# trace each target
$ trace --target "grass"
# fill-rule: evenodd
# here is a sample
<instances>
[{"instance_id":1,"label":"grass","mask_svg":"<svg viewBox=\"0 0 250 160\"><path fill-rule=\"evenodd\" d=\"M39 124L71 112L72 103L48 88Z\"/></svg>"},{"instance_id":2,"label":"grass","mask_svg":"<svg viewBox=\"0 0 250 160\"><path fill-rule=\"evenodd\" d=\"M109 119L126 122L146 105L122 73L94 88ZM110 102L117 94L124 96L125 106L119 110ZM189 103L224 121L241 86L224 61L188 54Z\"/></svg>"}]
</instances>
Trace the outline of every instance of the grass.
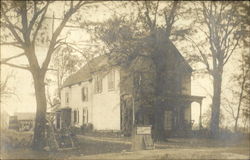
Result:
<instances>
[{"instance_id":1,"label":"grass","mask_svg":"<svg viewBox=\"0 0 250 160\"><path fill-rule=\"evenodd\" d=\"M75 157L86 155L90 155L106 153L111 153L109 152L117 153L121 152L124 150L128 150L130 149L130 145L126 144L121 144L106 142L102 142L90 140L88 139L80 138L78 139L79 145L80 146L76 149L70 150L66 150L54 152L39 151L39 152L31 150L28 146L19 148L18 147L7 150L4 150L4 152L2 152L2 158L7 159L67 159L68 157L77 156Z\"/></svg>"},{"instance_id":2,"label":"grass","mask_svg":"<svg viewBox=\"0 0 250 160\"><path fill-rule=\"evenodd\" d=\"M106 155L106 159L132 159L137 157L139 159L181 159L185 158L198 159L215 159L228 157L232 157L249 156L249 140L239 139L230 140L230 139L222 141L217 140L205 139L192 138L186 139L185 138L179 139L171 139L167 142L161 142L159 146L154 150L145 151L137 152L124 152L130 150L131 145L127 143L115 143L111 140L123 139L124 138L115 136L112 138L109 136L107 136L110 141L99 141L82 136L78 136L79 148L72 150L68 150L53 152L39 151L39 152L31 150L29 147L32 137L32 133L28 132L19 132L8 130L2 132L1 140L3 140L1 146L4 148L1 148L2 159L59 159L78 158L82 159L83 158L87 159L92 157L93 158L100 158ZM94 133L93 137L101 139L105 137L103 134L99 136ZM126 142L129 139L125 136L124 139Z\"/></svg>"}]
</instances>

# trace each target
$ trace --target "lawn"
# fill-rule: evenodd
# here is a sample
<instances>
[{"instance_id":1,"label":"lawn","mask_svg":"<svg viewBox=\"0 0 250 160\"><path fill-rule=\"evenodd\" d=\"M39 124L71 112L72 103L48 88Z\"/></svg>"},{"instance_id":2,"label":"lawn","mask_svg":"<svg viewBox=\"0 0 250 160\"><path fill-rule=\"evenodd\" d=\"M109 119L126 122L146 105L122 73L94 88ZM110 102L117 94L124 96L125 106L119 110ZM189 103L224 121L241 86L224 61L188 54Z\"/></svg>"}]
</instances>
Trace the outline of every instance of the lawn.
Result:
<instances>
[{"instance_id":1,"label":"lawn","mask_svg":"<svg viewBox=\"0 0 250 160\"><path fill-rule=\"evenodd\" d=\"M225 141L205 139L189 138L184 138L170 139L166 142L156 143L156 150L151 150L134 152L130 152L131 145L131 141L129 138L119 137L91 135L92 134L78 136L79 148L72 150L68 150L53 152L42 151L38 152L31 150L27 145L30 140L32 136L31 133L19 132L18 133L12 132L5 132L9 134L7 135L13 134L17 138L9 138L1 142L6 142L14 141L16 145L12 148L2 148L1 153L1 159L79 159L147 159L207 159L249 159L249 140L229 140ZM21 145L23 141L28 141L24 143L26 145ZM2 139L8 137L10 136L2 136ZM2 147L6 145L2 143Z\"/></svg>"},{"instance_id":2,"label":"lawn","mask_svg":"<svg viewBox=\"0 0 250 160\"><path fill-rule=\"evenodd\" d=\"M34 151L27 147L17 148L9 150L6 150L2 152L2 159L67 159L68 157L89 155L107 153L117 153L121 152L125 150L129 150L131 145L127 144L122 144L109 142L101 141L96 141L88 139L82 138L78 138L79 146L77 149L69 150L71 149L61 151L53 152L48 152L44 151L38 152Z\"/></svg>"}]
</instances>

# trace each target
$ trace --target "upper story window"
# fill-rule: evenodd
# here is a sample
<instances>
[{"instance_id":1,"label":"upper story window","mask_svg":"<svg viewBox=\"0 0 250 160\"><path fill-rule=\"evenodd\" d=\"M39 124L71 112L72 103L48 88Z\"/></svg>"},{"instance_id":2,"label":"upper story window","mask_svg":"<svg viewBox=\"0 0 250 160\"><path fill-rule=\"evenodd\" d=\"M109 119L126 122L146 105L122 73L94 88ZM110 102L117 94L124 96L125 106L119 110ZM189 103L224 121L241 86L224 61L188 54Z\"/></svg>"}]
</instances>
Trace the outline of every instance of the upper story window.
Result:
<instances>
[{"instance_id":1,"label":"upper story window","mask_svg":"<svg viewBox=\"0 0 250 160\"><path fill-rule=\"evenodd\" d=\"M101 75L97 75L94 82L94 87L95 93L101 93L102 91L102 80Z\"/></svg>"},{"instance_id":2,"label":"upper story window","mask_svg":"<svg viewBox=\"0 0 250 160\"><path fill-rule=\"evenodd\" d=\"M108 90L110 91L115 89L115 71L113 70L111 70L108 75L107 77L108 81Z\"/></svg>"},{"instance_id":3,"label":"upper story window","mask_svg":"<svg viewBox=\"0 0 250 160\"><path fill-rule=\"evenodd\" d=\"M69 93L67 91L65 94L65 103L68 104L69 102Z\"/></svg>"},{"instance_id":4,"label":"upper story window","mask_svg":"<svg viewBox=\"0 0 250 160\"><path fill-rule=\"evenodd\" d=\"M82 101L88 101L88 88L87 87L83 87L81 91L82 97Z\"/></svg>"}]
</instances>

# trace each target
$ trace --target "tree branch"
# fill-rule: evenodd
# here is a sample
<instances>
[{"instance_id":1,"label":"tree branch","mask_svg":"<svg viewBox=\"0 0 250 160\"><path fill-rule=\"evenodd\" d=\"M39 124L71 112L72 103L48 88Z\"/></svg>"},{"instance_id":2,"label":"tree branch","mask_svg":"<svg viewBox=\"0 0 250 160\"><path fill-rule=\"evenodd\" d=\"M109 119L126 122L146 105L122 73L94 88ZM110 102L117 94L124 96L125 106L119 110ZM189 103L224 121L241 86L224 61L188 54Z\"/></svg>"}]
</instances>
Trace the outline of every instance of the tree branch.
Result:
<instances>
[{"instance_id":1,"label":"tree branch","mask_svg":"<svg viewBox=\"0 0 250 160\"><path fill-rule=\"evenodd\" d=\"M7 21L6 26L11 32L17 41L23 46L24 44L23 39L22 41L21 37L18 36L20 35L16 32L15 28L17 27L15 25L11 23L11 22L6 14L2 14L2 15L6 21L6 23Z\"/></svg>"},{"instance_id":2,"label":"tree branch","mask_svg":"<svg viewBox=\"0 0 250 160\"><path fill-rule=\"evenodd\" d=\"M170 14L168 17L166 11L164 12L166 27L166 31L169 37L171 35L171 31L174 23L175 23L175 18L176 14L177 6L179 2L178 1L174 1L173 3L172 1L173 5L171 9Z\"/></svg>"},{"instance_id":3,"label":"tree branch","mask_svg":"<svg viewBox=\"0 0 250 160\"><path fill-rule=\"evenodd\" d=\"M21 27L20 29L18 26L14 26L13 24L13 28L17 30L22 33ZM1 22L1 26L9 27L9 24L4 22Z\"/></svg>"},{"instance_id":4,"label":"tree branch","mask_svg":"<svg viewBox=\"0 0 250 160\"><path fill-rule=\"evenodd\" d=\"M57 43L56 41L62 30L70 18L81 6L91 3L94 3L92 2L87 1L85 2L79 1L75 6L70 8L66 13L63 20L62 21L53 34L49 47L46 58L45 59L42 65L42 69L45 73L51 59L51 57L55 49L56 48L54 48Z\"/></svg>"},{"instance_id":5,"label":"tree branch","mask_svg":"<svg viewBox=\"0 0 250 160\"><path fill-rule=\"evenodd\" d=\"M47 2L46 7L45 5L44 11L39 22L38 23L38 24L33 36L32 43L34 46L38 32L40 29L42 25L43 20L44 21L46 13L47 13L47 9L48 9L49 2Z\"/></svg>"},{"instance_id":6,"label":"tree branch","mask_svg":"<svg viewBox=\"0 0 250 160\"><path fill-rule=\"evenodd\" d=\"M37 19L40 15L40 13L41 15L43 11L46 13L48 7L50 2L48 1L46 1L46 5L40 10L38 11L37 12L35 8L37 8L36 3L35 1L34 4L34 13L32 18L28 27L28 30L31 31L33 26L34 26L35 23Z\"/></svg>"},{"instance_id":7,"label":"tree branch","mask_svg":"<svg viewBox=\"0 0 250 160\"><path fill-rule=\"evenodd\" d=\"M9 45L23 49L22 46L21 47L19 42L1 42L0 45ZM19 44L19 45L18 46L18 44Z\"/></svg>"},{"instance_id":8,"label":"tree branch","mask_svg":"<svg viewBox=\"0 0 250 160\"><path fill-rule=\"evenodd\" d=\"M194 44L198 50L202 58L202 62L206 65L207 69L210 74L212 73L212 71L208 62L208 60L204 53L202 52L198 45L197 45L195 41L188 37L185 36L183 37L192 42L192 44Z\"/></svg>"},{"instance_id":9,"label":"tree branch","mask_svg":"<svg viewBox=\"0 0 250 160\"><path fill-rule=\"evenodd\" d=\"M17 65L15 64L4 62L3 64L1 61L1 65L5 65L16 68L20 69L29 70L30 72L30 67Z\"/></svg>"},{"instance_id":10,"label":"tree branch","mask_svg":"<svg viewBox=\"0 0 250 160\"><path fill-rule=\"evenodd\" d=\"M6 62L11 60L25 55L25 53L22 53L11 57L5 58L2 60L1 61L1 65L2 63L6 63Z\"/></svg>"},{"instance_id":11,"label":"tree branch","mask_svg":"<svg viewBox=\"0 0 250 160\"><path fill-rule=\"evenodd\" d=\"M231 50L231 52L227 51L230 53L226 53L226 56L224 58L225 61L223 63L224 66L228 61L231 56L238 45L239 44L239 40L241 36L239 36L239 39L238 37L234 46Z\"/></svg>"},{"instance_id":12,"label":"tree branch","mask_svg":"<svg viewBox=\"0 0 250 160\"><path fill-rule=\"evenodd\" d=\"M149 10L148 6L147 1L144 1L146 9L146 12L144 13L146 17L147 21L147 23L152 31L153 28L153 24L151 19L149 15Z\"/></svg>"}]
</instances>

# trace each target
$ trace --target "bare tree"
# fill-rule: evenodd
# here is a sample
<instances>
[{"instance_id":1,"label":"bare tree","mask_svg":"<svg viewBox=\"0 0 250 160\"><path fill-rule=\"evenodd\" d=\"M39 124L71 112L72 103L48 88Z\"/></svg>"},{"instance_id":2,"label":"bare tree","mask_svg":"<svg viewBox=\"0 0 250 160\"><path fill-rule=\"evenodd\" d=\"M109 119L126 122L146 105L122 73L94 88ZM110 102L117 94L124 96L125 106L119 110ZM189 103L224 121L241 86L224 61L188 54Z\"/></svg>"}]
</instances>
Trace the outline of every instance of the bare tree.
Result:
<instances>
[{"instance_id":1,"label":"bare tree","mask_svg":"<svg viewBox=\"0 0 250 160\"><path fill-rule=\"evenodd\" d=\"M2 98L6 98L12 96L12 95L16 95L14 89L9 87L8 81L9 83L10 78L12 78L15 76L11 73L9 74L5 77L5 78L1 80L0 85L0 95L1 97L0 102L2 102Z\"/></svg>"},{"instance_id":2,"label":"bare tree","mask_svg":"<svg viewBox=\"0 0 250 160\"><path fill-rule=\"evenodd\" d=\"M52 73L56 78L57 86L57 96L60 100L60 90L66 77L67 77L71 74L77 71L83 63L82 63L83 61L81 57L76 54L72 53L74 52L73 47L69 47L68 45L66 46L60 47L53 56L52 58L52 62L50 66L53 70ZM75 45L74 47L76 47Z\"/></svg>"},{"instance_id":3,"label":"bare tree","mask_svg":"<svg viewBox=\"0 0 250 160\"><path fill-rule=\"evenodd\" d=\"M204 42L201 38L198 43L190 38L186 38L193 43L194 47L198 49L199 54L197 58L199 62L202 62L206 68L206 73L212 76L213 80L213 95L212 99L211 130L213 136L217 135L219 131L219 123L221 100L221 90L223 75L223 69L233 54L239 46L241 41L244 34L242 27L245 25L239 15L246 14L241 11L240 3L234 2L198 2L199 4L196 9L197 13L197 24L199 24L196 31L200 31L200 33L203 33L205 37Z\"/></svg>"},{"instance_id":4,"label":"bare tree","mask_svg":"<svg viewBox=\"0 0 250 160\"><path fill-rule=\"evenodd\" d=\"M234 103L232 99L224 99L225 102L226 100L225 110L230 114L234 121L234 131L237 132L238 130L238 124L239 120L243 120L245 118L246 121L249 116L250 115L246 113L249 112L249 86L248 87L250 79L249 80L250 74L250 66L249 61L250 57L249 53L245 52L242 52L241 55L240 59L238 60L239 64L239 68L240 72L239 73L235 73L231 76L231 80L235 81L234 85L237 88L233 87L230 87L229 91L233 93L233 98L234 96L236 100Z\"/></svg>"},{"instance_id":5,"label":"bare tree","mask_svg":"<svg viewBox=\"0 0 250 160\"><path fill-rule=\"evenodd\" d=\"M240 67L241 71L240 75L237 77L239 86L240 88L239 92L237 92L239 98L237 108L237 113L235 119L235 123L234 130L237 131L238 127L238 121L240 117L240 113L242 108L242 105L243 101L247 100L247 98L249 95L249 93L247 93L247 83L249 83L250 69L249 62L247 62L249 59L249 55L246 56L242 55L242 60L240 61L241 63ZM245 104L248 105L250 104Z\"/></svg>"},{"instance_id":6,"label":"bare tree","mask_svg":"<svg viewBox=\"0 0 250 160\"><path fill-rule=\"evenodd\" d=\"M54 52L60 45L60 41L59 37L63 29L74 13L76 13L78 9L93 2L85 1L69 1L68 4L67 9L65 12L64 17L59 24L55 29L51 37L48 42L48 48L43 51L46 56L43 62L39 64L37 49L38 41L40 35L41 37L42 30L45 23L45 19L48 14L48 10L53 2L51 1L46 1L42 2L36 1L2 1L1 4L1 27L5 27L5 31L8 32L9 37L6 40L5 36L1 42L1 45L11 45L18 48L23 51L20 53L1 60L1 64L7 65L13 67L30 71L34 80L34 84L37 107L33 143L33 149L42 149L45 144L45 125L46 121L45 116L47 107L45 91L45 85L44 81L52 56ZM25 65L20 65L12 63L9 61L20 57L26 57L29 63Z\"/></svg>"},{"instance_id":7,"label":"bare tree","mask_svg":"<svg viewBox=\"0 0 250 160\"><path fill-rule=\"evenodd\" d=\"M137 20L142 22L144 25L144 30L152 32L156 30L157 28L162 27L166 32L168 37L172 36L170 35L175 35L176 28L175 24L178 20L181 15L180 9L181 7L181 2L177 1L168 2L158 1L139 1L141 2L136 2L136 6L138 13L138 15ZM164 19L165 23L161 26L158 22L160 18ZM164 6L163 8L161 7Z\"/></svg>"}]
</instances>

